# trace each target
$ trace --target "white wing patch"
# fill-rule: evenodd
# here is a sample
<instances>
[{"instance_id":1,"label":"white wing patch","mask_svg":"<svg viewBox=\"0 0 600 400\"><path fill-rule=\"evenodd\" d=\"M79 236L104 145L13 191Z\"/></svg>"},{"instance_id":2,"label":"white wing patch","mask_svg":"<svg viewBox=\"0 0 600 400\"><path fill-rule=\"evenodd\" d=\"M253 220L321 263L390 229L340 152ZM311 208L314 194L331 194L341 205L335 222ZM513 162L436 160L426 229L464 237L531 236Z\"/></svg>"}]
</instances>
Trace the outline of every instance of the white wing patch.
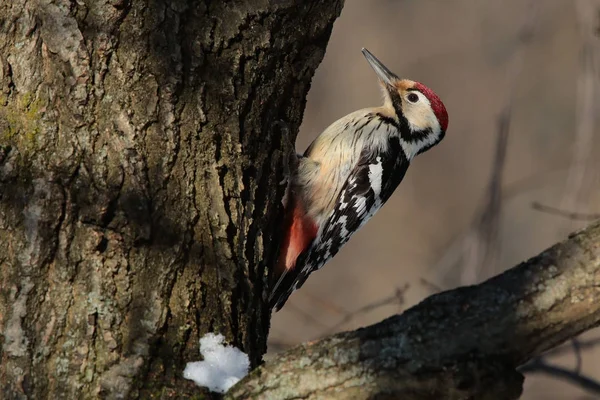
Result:
<instances>
[{"instance_id":1,"label":"white wing patch","mask_svg":"<svg viewBox=\"0 0 600 400\"><path fill-rule=\"evenodd\" d=\"M369 164L369 173L368 175L372 190L373 190L376 198L380 196L382 184L383 167L381 161L381 157L378 156L376 159L377 164Z\"/></svg>"},{"instance_id":2,"label":"white wing patch","mask_svg":"<svg viewBox=\"0 0 600 400\"><path fill-rule=\"evenodd\" d=\"M367 207L366 202L366 198L364 197L357 197L355 200L355 205L354 203L355 209L357 214L361 215L365 213Z\"/></svg>"}]
</instances>

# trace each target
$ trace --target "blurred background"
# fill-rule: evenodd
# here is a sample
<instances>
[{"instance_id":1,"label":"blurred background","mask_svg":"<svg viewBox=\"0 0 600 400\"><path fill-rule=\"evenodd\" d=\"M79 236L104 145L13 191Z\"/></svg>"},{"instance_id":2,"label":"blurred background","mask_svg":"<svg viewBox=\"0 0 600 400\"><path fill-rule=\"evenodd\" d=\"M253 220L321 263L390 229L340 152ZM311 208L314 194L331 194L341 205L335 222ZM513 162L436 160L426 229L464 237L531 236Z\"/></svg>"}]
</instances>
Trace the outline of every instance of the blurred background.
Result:
<instances>
[{"instance_id":1,"label":"blurred background","mask_svg":"<svg viewBox=\"0 0 600 400\"><path fill-rule=\"evenodd\" d=\"M271 354L305 341L371 324L400 312L436 292L482 281L532 256L584 225L600 212L600 142L598 112L600 45L600 0L508 0L493 2L470 0L384 0L370 1L348 0L336 23L325 57L314 78L296 147L300 153L333 121L357 109L380 105L381 97L376 77L359 50L365 46L398 75L425 83L443 99L450 117L449 129L443 143L416 159L389 203L322 269L311 276L301 290L294 293L284 308L273 316L269 348ZM600 330L592 331L540 361L600 382ZM526 375L524 399L592 399L600 396L547 372ZM564 211L582 213L565 216Z\"/></svg>"}]
</instances>

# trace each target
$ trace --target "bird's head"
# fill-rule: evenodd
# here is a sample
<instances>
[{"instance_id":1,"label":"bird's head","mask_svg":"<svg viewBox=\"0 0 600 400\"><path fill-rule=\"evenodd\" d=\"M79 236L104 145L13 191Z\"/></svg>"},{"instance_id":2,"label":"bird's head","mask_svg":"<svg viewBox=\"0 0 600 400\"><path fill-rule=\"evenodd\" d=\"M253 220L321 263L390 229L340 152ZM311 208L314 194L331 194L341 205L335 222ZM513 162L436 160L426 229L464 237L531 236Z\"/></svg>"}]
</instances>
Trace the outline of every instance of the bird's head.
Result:
<instances>
[{"instance_id":1,"label":"bird's head","mask_svg":"<svg viewBox=\"0 0 600 400\"><path fill-rule=\"evenodd\" d=\"M372 54L368 50L363 48L362 52L371 66L375 71L381 83L385 100L384 107L398 124L399 129L407 155L410 158L431 148L443 139L448 125L448 116L445 106L433 90L418 82L400 78L393 73Z\"/></svg>"}]
</instances>

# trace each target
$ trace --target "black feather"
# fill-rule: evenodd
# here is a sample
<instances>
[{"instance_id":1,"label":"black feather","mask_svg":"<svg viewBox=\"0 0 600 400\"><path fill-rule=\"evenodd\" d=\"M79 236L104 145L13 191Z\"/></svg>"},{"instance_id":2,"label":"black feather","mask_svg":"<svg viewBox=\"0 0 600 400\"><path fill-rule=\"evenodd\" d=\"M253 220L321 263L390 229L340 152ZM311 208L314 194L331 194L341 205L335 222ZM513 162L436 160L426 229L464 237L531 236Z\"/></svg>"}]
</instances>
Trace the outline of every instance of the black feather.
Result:
<instances>
[{"instance_id":1,"label":"black feather","mask_svg":"<svg viewBox=\"0 0 600 400\"><path fill-rule=\"evenodd\" d=\"M320 268L330 259L337 254L340 249L349 239L389 198L402 180L409 166L409 162L401 146L399 138L395 136L390 138L386 151L382 153L375 153L368 151L363 151L357 164L343 186L331 215L321 227L321 235L313 241L306 251L299 255L294 269L281 278L276 290L271 297L271 306L278 310L283 306L293 291L301 287L311 273ZM375 192L373 182L374 177L369 175L374 165L381 168L381 187L379 194Z\"/></svg>"}]
</instances>

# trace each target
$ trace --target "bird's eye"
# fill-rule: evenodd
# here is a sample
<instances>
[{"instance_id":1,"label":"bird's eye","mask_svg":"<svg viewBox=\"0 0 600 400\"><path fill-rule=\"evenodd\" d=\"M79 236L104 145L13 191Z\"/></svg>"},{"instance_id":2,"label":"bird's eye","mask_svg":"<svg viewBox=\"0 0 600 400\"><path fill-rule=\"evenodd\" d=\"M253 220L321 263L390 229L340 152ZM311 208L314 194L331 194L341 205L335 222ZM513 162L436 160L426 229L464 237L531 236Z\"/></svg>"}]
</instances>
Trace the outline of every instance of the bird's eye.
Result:
<instances>
[{"instance_id":1,"label":"bird's eye","mask_svg":"<svg viewBox=\"0 0 600 400\"><path fill-rule=\"evenodd\" d=\"M418 102L419 98L419 96L418 95L414 93L410 93L406 98L410 103L414 103Z\"/></svg>"}]
</instances>

